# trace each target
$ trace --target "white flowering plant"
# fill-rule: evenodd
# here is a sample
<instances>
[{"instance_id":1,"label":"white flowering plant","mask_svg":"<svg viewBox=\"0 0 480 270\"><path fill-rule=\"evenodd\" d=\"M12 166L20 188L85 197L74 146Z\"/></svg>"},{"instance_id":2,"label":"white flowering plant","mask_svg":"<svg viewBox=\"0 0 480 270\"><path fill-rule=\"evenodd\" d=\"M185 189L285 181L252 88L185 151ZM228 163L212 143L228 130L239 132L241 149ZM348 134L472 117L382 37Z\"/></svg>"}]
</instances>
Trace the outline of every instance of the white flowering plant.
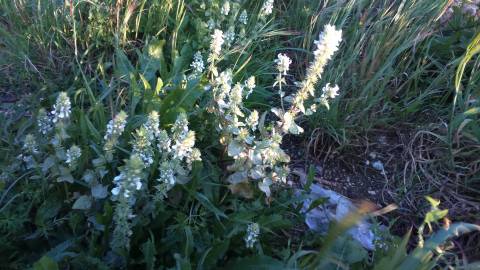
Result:
<instances>
[{"instance_id":1,"label":"white flowering plant","mask_svg":"<svg viewBox=\"0 0 480 270\"><path fill-rule=\"evenodd\" d=\"M64 224L55 223L55 218L62 216L72 222L68 227L72 234L84 233L94 236L92 245L97 246L110 267L125 267L132 264L126 258L135 254L144 243L156 239L166 248L177 251L187 243L196 255L182 254L193 260L207 251L206 247L223 242L230 246L241 245L244 253L261 249L263 234L275 229L289 227L291 222L283 221L276 209L289 199L290 191L279 189L274 195L270 188L285 183L289 173L288 156L281 146L283 136L302 129L294 122L299 114L288 97L296 92L284 79L291 74L289 52L281 53L278 61L271 59L262 65L279 74L259 79L252 70L256 67L257 59L250 62L250 54L261 53L266 47L258 46L260 39L277 36L268 32L275 9L274 1L253 5L239 1L193 1L190 8L204 14L189 23L178 25L184 29L198 29L192 40L181 34L174 44L157 37L147 38L142 47L137 49L134 56L127 50L115 49L111 67L106 67L100 75L112 81L107 85L103 80L99 83L106 91L97 95L90 85L77 91L72 88L53 94L34 114L34 128L31 133L19 139L23 143L15 165L9 168L14 173L29 172L42 193L52 193L48 199L37 199L42 202L35 224L44 236L51 236L55 230L66 228ZM253 102L267 103L276 92L281 93L282 107L265 111L248 103ZM165 265L180 261L173 252L165 251ZM203 263L213 266L223 259L218 256ZM275 196L280 204L269 202L270 208L266 207L265 198L270 200ZM199 240L198 245L190 243L189 235ZM178 9L176 14L183 17L185 10ZM241 207L232 212L231 207L237 204ZM144 227L152 229L150 237ZM333 98L330 91L323 96ZM262 98L260 93L266 93L275 90Z\"/></svg>"},{"instance_id":2,"label":"white flowering plant","mask_svg":"<svg viewBox=\"0 0 480 270\"><path fill-rule=\"evenodd\" d=\"M330 238L302 231L304 215L299 209L306 195L288 184L296 181L290 172L290 156L286 144L290 137L308 133L307 116L321 115L342 92L336 84L341 78L324 76L330 62L335 58L343 39L340 27L327 23L306 45L311 51L293 48L289 35L294 33L277 27L284 21L289 6L303 6L301 1L261 0L212 0L96 1L63 1L52 20L64 15L67 19L50 28L53 32L40 39L56 41L39 49L38 53L51 55L51 62L73 59L65 73L53 83L43 83L28 105L20 108L21 116L5 122L1 113L2 130L11 135L0 140L2 155L0 165L0 226L0 260L4 269L174 269L258 268L263 264L275 269L319 268L320 262L331 263L321 255L342 259L344 246L355 255L353 266L371 265L367 252L351 239L341 236L338 243L328 243ZM45 48L64 43L68 44L62 55ZM44 68L29 58L24 58L29 69ZM59 32L62 39L54 39ZM337 25L343 24L333 17Z\"/></svg>"}]
</instances>

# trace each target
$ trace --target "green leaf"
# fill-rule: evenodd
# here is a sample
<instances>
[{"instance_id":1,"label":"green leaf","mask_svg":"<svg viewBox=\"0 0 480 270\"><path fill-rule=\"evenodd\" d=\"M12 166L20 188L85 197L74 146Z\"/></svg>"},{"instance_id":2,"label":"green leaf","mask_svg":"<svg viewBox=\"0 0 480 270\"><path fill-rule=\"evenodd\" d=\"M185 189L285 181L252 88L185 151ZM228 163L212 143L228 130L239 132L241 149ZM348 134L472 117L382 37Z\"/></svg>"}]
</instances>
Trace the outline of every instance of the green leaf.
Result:
<instances>
[{"instance_id":1,"label":"green leaf","mask_svg":"<svg viewBox=\"0 0 480 270\"><path fill-rule=\"evenodd\" d=\"M399 264L403 262L407 255L407 245L410 238L411 233L410 229L406 235L405 235L400 244L396 247L390 246L389 250L387 255L380 260L375 266L374 270L384 270L395 269Z\"/></svg>"},{"instance_id":2,"label":"green leaf","mask_svg":"<svg viewBox=\"0 0 480 270\"><path fill-rule=\"evenodd\" d=\"M116 75L124 79L130 80L130 74L131 74L136 71L134 67L125 54L121 49L116 49L115 54L115 58L116 62L115 69Z\"/></svg>"},{"instance_id":3,"label":"green leaf","mask_svg":"<svg viewBox=\"0 0 480 270\"><path fill-rule=\"evenodd\" d=\"M166 70L166 66L164 58L163 48L165 44L165 40L154 40L144 48L143 53L139 58L140 66L140 73L144 76L147 81L150 81L155 78L156 72L159 71L164 77Z\"/></svg>"},{"instance_id":4,"label":"green leaf","mask_svg":"<svg viewBox=\"0 0 480 270\"><path fill-rule=\"evenodd\" d=\"M91 189L92 196L96 199L103 199L107 197L108 196L108 192L107 187L100 184L95 184Z\"/></svg>"},{"instance_id":5,"label":"green leaf","mask_svg":"<svg viewBox=\"0 0 480 270\"><path fill-rule=\"evenodd\" d=\"M195 192L195 197L202 205L213 213L214 213L217 218L222 217L228 219L228 218L223 212L213 205L213 203L206 197L202 194L197 192L196 194Z\"/></svg>"},{"instance_id":6,"label":"green leaf","mask_svg":"<svg viewBox=\"0 0 480 270\"><path fill-rule=\"evenodd\" d=\"M431 204L431 206L435 208L439 206L440 205L440 201L433 198L429 196L426 196L427 201Z\"/></svg>"},{"instance_id":7,"label":"green leaf","mask_svg":"<svg viewBox=\"0 0 480 270\"><path fill-rule=\"evenodd\" d=\"M47 172L50 168L54 166L56 162L55 163L55 158L52 156L48 156L50 157L47 157L44 161L41 166L42 168L42 172Z\"/></svg>"},{"instance_id":8,"label":"green leaf","mask_svg":"<svg viewBox=\"0 0 480 270\"><path fill-rule=\"evenodd\" d=\"M231 261L224 269L237 270L251 269L260 270L278 270L287 269L284 263L278 260L271 257L262 255L257 256L241 258L236 260Z\"/></svg>"},{"instance_id":9,"label":"green leaf","mask_svg":"<svg viewBox=\"0 0 480 270\"><path fill-rule=\"evenodd\" d=\"M328 200L328 198L319 198L315 200L310 204L310 205L306 212L307 213L319 206L325 204Z\"/></svg>"},{"instance_id":10,"label":"green leaf","mask_svg":"<svg viewBox=\"0 0 480 270\"><path fill-rule=\"evenodd\" d=\"M36 214L35 220L35 224L40 225L45 225L45 222L50 219L56 216L58 213L61 207L61 200L55 196L49 196L47 200L42 203Z\"/></svg>"},{"instance_id":11,"label":"green leaf","mask_svg":"<svg viewBox=\"0 0 480 270\"><path fill-rule=\"evenodd\" d=\"M165 118L167 118L167 124L172 122L176 119L178 112L182 111L190 111L194 106L196 102L201 96L205 92L198 86L198 80L188 81L186 88L179 87L169 90L167 95L162 101L159 113L162 117L163 122L165 122Z\"/></svg>"},{"instance_id":12,"label":"green leaf","mask_svg":"<svg viewBox=\"0 0 480 270\"><path fill-rule=\"evenodd\" d=\"M469 45L457 69L455 76L455 93L453 103L453 109L455 109L456 103L460 90L462 78L467 64L472 59L474 55L480 53L480 31L474 38Z\"/></svg>"},{"instance_id":13,"label":"green leaf","mask_svg":"<svg viewBox=\"0 0 480 270\"><path fill-rule=\"evenodd\" d=\"M91 197L86 195L82 195L76 200L72 207L72 209L82 210L86 210L90 208L92 204Z\"/></svg>"},{"instance_id":14,"label":"green leaf","mask_svg":"<svg viewBox=\"0 0 480 270\"><path fill-rule=\"evenodd\" d=\"M74 179L70 172L70 169L66 167L62 166L59 166L60 174L60 175L57 179L58 182L63 182L74 183Z\"/></svg>"},{"instance_id":15,"label":"green leaf","mask_svg":"<svg viewBox=\"0 0 480 270\"><path fill-rule=\"evenodd\" d=\"M160 95L163 88L164 82L163 84L163 80L159 77L157 78L157 82L155 86L155 93L157 96Z\"/></svg>"},{"instance_id":16,"label":"green leaf","mask_svg":"<svg viewBox=\"0 0 480 270\"><path fill-rule=\"evenodd\" d=\"M205 252L201 259L197 268L198 269L212 269L217 263L220 260L224 257L230 245L230 239L225 239L222 241L218 240L206 251Z\"/></svg>"},{"instance_id":17,"label":"green leaf","mask_svg":"<svg viewBox=\"0 0 480 270\"><path fill-rule=\"evenodd\" d=\"M425 217L425 222L428 223L436 222L444 217L448 214L448 209L443 210L437 209L436 209L428 212Z\"/></svg>"},{"instance_id":18,"label":"green leaf","mask_svg":"<svg viewBox=\"0 0 480 270\"><path fill-rule=\"evenodd\" d=\"M312 185L315 178L315 166L311 165L309 167L308 173L306 179L307 179L307 183L305 185L305 189L306 191L310 191L311 185Z\"/></svg>"},{"instance_id":19,"label":"green leaf","mask_svg":"<svg viewBox=\"0 0 480 270\"><path fill-rule=\"evenodd\" d=\"M471 42L467 48L467 49L457 69L455 79L455 88L457 93L460 89L461 80L463 76L464 71L467 64L470 60L475 54L480 53L480 33L478 33Z\"/></svg>"},{"instance_id":20,"label":"green leaf","mask_svg":"<svg viewBox=\"0 0 480 270\"><path fill-rule=\"evenodd\" d=\"M335 243L332 249L332 253L334 253L337 257L341 259L341 262L350 265L355 263L360 262L368 258L368 252L356 241L348 236L344 235L339 237Z\"/></svg>"},{"instance_id":21,"label":"green leaf","mask_svg":"<svg viewBox=\"0 0 480 270\"><path fill-rule=\"evenodd\" d=\"M130 88L131 88L130 91L131 96L130 99L130 114L131 116L135 115L135 111L138 104L142 98L143 94L143 92L141 88L139 87L135 76L133 75L135 74L130 74L130 81L131 79Z\"/></svg>"},{"instance_id":22,"label":"green leaf","mask_svg":"<svg viewBox=\"0 0 480 270\"><path fill-rule=\"evenodd\" d=\"M75 239L69 239L65 241L59 244L49 251L46 255L49 258L51 258L56 261L61 261L64 257L69 256L74 257L72 256L76 256L76 253L66 251L75 244Z\"/></svg>"},{"instance_id":23,"label":"green leaf","mask_svg":"<svg viewBox=\"0 0 480 270\"><path fill-rule=\"evenodd\" d=\"M398 269L401 270L424 269L429 269L425 267L430 262L433 255L433 251L440 245L450 238L455 236L459 236L470 232L475 230L480 231L480 226L474 224L462 223L455 223L450 226L448 230L442 229L438 231L431 237L427 240L423 247L417 247L405 260Z\"/></svg>"},{"instance_id":24,"label":"green leaf","mask_svg":"<svg viewBox=\"0 0 480 270\"><path fill-rule=\"evenodd\" d=\"M190 256L193 251L194 245L194 241L192 231L190 227L189 226L185 226L184 228L185 236L185 257L190 257Z\"/></svg>"},{"instance_id":25,"label":"green leaf","mask_svg":"<svg viewBox=\"0 0 480 270\"><path fill-rule=\"evenodd\" d=\"M43 256L40 260L34 263L33 268L35 270L57 270L59 269L58 266L57 262L56 262L52 259L46 256Z\"/></svg>"},{"instance_id":26,"label":"green leaf","mask_svg":"<svg viewBox=\"0 0 480 270\"><path fill-rule=\"evenodd\" d=\"M191 269L191 265L190 261L186 258L181 257L181 255L177 253L178 254L174 254L174 257L176 261L176 269L179 270L189 270Z\"/></svg>"},{"instance_id":27,"label":"green leaf","mask_svg":"<svg viewBox=\"0 0 480 270\"><path fill-rule=\"evenodd\" d=\"M473 107L475 108L471 108L463 113L465 114L463 115L468 116L472 116L478 114L480 114L480 107Z\"/></svg>"},{"instance_id":28,"label":"green leaf","mask_svg":"<svg viewBox=\"0 0 480 270\"><path fill-rule=\"evenodd\" d=\"M144 261L146 265L146 270L153 270L155 266L155 260L156 250L153 235L142 245L142 246L141 250L144 256Z\"/></svg>"}]
</instances>

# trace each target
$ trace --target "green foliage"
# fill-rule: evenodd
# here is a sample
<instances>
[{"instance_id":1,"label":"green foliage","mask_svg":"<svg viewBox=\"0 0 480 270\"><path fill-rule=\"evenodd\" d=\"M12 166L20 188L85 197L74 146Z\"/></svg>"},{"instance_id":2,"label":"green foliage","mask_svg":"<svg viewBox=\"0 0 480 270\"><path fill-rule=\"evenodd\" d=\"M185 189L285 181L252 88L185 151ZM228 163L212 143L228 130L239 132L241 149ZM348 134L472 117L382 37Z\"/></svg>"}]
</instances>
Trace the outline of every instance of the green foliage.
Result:
<instances>
[{"instance_id":1,"label":"green foliage","mask_svg":"<svg viewBox=\"0 0 480 270\"><path fill-rule=\"evenodd\" d=\"M295 93L294 78L302 78L310 57L302 54L309 51L326 19L342 28L347 37L338 59L327 68L321 79L340 83L344 97L327 111L322 109L316 115L339 139L340 130L360 123L367 126L382 122L391 123L400 117L411 116L431 100L443 100L432 90L446 81L452 67L442 71L435 55L427 53L433 41L422 36L434 20L430 13L437 15L441 6L432 1L423 1L417 6L409 1L389 7L387 1L276 1L273 14L266 15L261 1L230 1L229 15L222 15L226 1L143 0L137 1L14 1L0 0L0 73L5 79L0 86L30 92L20 103L1 114L0 201L0 258L3 267L10 269L172 269L232 269L327 269L331 268L374 269L425 269L433 267L441 255L434 253L448 238L479 229L475 225L460 223L438 230L411 252L407 252L408 235L400 242L386 240L379 248L381 256L372 262L367 251L344 233L366 214L353 212L346 219L334 224L326 235L303 231L297 236L298 228L303 225L304 215L300 210L304 196L280 183L272 184L268 192L244 180L250 176L236 174L240 180L233 185L230 168L247 144L225 143L225 134L219 131L220 117L213 114L212 94L218 70L232 69L232 81L243 82L256 75L255 90L245 101L240 112L266 111L260 116L257 133L266 138L279 127L287 133L298 134L303 129L294 122L296 114L277 109L273 110L280 120L268 113L272 107L284 106L282 98L275 98L275 55L289 47L299 48L293 76L279 76L279 87L289 94ZM196 51L206 56L211 49L210 20L226 33L233 28L235 36L206 71L196 72L191 64ZM437 201L430 199L433 208L426 214L423 225L433 226L447 215L448 210L439 210ZM275 143L277 158L285 164L290 158L281 150L281 142L266 140L258 144L258 149L268 149ZM251 247L245 244L250 224L258 224L259 232ZM412 73L397 90L389 84L403 72ZM430 69L441 78L429 85L420 73ZM474 106L463 113L462 123L479 113ZM314 181L315 172L312 165L308 175L307 192ZM385 119L374 119L372 112L383 107ZM269 168L265 171L273 177L287 172ZM237 20L245 9L249 19L246 24ZM324 204L322 199L311 203L309 211ZM277 29L303 29L300 38L291 31ZM308 79L305 88L314 88L316 80ZM152 124L155 114L159 117L160 124ZM410 56L427 55L412 62ZM461 64L462 74L468 60ZM423 242L423 230L418 233Z\"/></svg>"}]
</instances>

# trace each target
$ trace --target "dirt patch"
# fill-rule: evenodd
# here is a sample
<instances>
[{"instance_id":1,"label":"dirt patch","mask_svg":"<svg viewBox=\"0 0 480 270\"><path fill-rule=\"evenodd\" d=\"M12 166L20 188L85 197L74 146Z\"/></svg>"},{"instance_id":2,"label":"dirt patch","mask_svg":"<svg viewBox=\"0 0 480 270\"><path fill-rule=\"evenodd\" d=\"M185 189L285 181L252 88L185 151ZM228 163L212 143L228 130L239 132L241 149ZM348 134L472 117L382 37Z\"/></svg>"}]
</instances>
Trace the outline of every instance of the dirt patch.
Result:
<instances>
[{"instance_id":1,"label":"dirt patch","mask_svg":"<svg viewBox=\"0 0 480 270\"><path fill-rule=\"evenodd\" d=\"M442 203L440 207L450 209L449 218L453 220L478 223L478 211L474 211L471 200L469 207L459 207L467 204L463 190L451 188L455 178L441 180L442 170L431 171L429 176L423 174L429 172L423 168L436 168L431 165L436 155L443 151L439 145L432 143L428 146L418 140L418 132L408 128L400 129L393 129L386 130L373 130L363 136L359 136L349 142L348 146L341 146L320 130L315 130L308 141L296 137L286 138L285 148L292 159L291 168L308 172L310 165L315 167L315 180L326 188L333 190L355 201L367 201L375 203L379 209L391 204L396 204L398 209L378 218L387 225L392 225L391 232L399 236L405 235L409 229L413 229L414 234L411 239L411 247L416 247L416 240L415 233L429 207L428 202L423 198L426 194L440 199ZM477 259L479 255L477 242L471 240L480 238L480 233L473 233L466 236L454 239L451 251L453 257L457 256L462 258ZM444 189L439 181L443 181Z\"/></svg>"},{"instance_id":2,"label":"dirt patch","mask_svg":"<svg viewBox=\"0 0 480 270\"><path fill-rule=\"evenodd\" d=\"M310 166L315 166L316 180L326 187L335 191L353 200L367 200L383 207L392 203L398 203L395 189L398 171L402 166L406 151L406 146L394 132L379 132L376 138L368 137L360 138L364 141L359 141L351 147L343 148L315 130L310 141L304 141L292 139L291 144L286 149L292 159L291 168L300 168L307 172Z\"/></svg>"}]
</instances>

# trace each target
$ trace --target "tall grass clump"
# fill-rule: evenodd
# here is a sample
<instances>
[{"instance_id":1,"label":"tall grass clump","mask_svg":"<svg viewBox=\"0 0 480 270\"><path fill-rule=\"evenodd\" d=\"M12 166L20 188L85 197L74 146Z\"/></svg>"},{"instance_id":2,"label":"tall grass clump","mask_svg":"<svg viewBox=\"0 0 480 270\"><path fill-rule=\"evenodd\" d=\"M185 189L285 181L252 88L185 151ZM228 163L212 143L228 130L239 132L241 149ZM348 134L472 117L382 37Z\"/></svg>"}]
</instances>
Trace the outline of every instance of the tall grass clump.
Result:
<instances>
[{"instance_id":1,"label":"tall grass clump","mask_svg":"<svg viewBox=\"0 0 480 270\"><path fill-rule=\"evenodd\" d=\"M411 210L414 216L418 209L414 202L424 195L435 193L449 201L458 218L466 217L476 219L478 176L476 152L479 142L476 111L478 96L478 67L475 56L475 37L479 30L477 17L467 16L458 1L378 1L307 1L285 2L282 12L290 14L281 26L297 34L284 42L285 46L301 47L296 54L300 75L313 38L320 31L323 24L329 22L342 27L345 41L342 45L340 52L324 75L325 80L340 85L340 97L332 102L329 110L323 109L311 117L311 143L315 157L324 159L326 150L348 157L355 167L363 167L371 148L381 147L382 137L395 142L395 146L383 147L387 159L391 152L395 157L386 169L392 172L389 176L395 194L393 200ZM456 208L463 201L468 201L468 210ZM461 85L458 74L465 68L468 75L463 77Z\"/></svg>"}]
</instances>

